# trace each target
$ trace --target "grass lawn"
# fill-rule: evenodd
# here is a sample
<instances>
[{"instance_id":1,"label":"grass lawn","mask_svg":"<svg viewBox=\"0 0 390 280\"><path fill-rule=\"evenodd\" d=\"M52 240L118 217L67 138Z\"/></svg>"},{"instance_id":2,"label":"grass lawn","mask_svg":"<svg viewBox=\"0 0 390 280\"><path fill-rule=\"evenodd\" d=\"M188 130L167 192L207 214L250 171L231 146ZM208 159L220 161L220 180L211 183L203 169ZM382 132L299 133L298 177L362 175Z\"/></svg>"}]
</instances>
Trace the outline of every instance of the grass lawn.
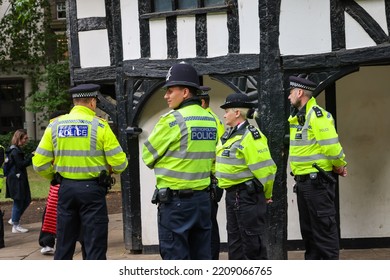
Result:
<instances>
[{"instance_id":1,"label":"grass lawn","mask_svg":"<svg viewBox=\"0 0 390 280\"><path fill-rule=\"evenodd\" d=\"M50 185L50 181L40 176L33 170L32 166L29 166L27 169L32 198L33 199L46 198L48 195ZM116 180L116 184L112 187L111 191L120 191L120 175L114 175L114 176ZM0 194L0 202L5 201L12 201L12 199L6 198L5 197L5 184Z\"/></svg>"}]
</instances>

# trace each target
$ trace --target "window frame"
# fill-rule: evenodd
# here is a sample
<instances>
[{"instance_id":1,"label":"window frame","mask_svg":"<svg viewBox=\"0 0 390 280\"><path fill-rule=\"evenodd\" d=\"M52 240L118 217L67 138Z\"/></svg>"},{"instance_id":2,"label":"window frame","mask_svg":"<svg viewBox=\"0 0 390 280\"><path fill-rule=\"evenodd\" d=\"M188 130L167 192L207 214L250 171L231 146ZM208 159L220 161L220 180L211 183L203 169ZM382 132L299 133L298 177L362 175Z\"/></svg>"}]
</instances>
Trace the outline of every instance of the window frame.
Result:
<instances>
[{"instance_id":1,"label":"window frame","mask_svg":"<svg viewBox=\"0 0 390 280\"><path fill-rule=\"evenodd\" d=\"M203 7L191 9L175 10L172 11L156 12L145 13L140 15L140 19L146 19L161 18L174 16L191 15L204 14L211 13L226 12L232 9L233 8L231 3L230 2L225 0L225 4L223 5L217 6ZM150 6L152 10L153 8L153 0L150 0ZM204 1L200 1L198 0L198 5L203 5ZM172 2L176 3L176 0ZM176 5L175 3L174 8Z\"/></svg>"},{"instance_id":2,"label":"window frame","mask_svg":"<svg viewBox=\"0 0 390 280\"><path fill-rule=\"evenodd\" d=\"M65 1L63 2L57 2L56 5L56 19L59 20L66 20L66 3ZM60 12L61 13L65 13L65 17L59 17ZM64 10L63 8L63 10L59 10L59 7L63 5Z\"/></svg>"}]
</instances>

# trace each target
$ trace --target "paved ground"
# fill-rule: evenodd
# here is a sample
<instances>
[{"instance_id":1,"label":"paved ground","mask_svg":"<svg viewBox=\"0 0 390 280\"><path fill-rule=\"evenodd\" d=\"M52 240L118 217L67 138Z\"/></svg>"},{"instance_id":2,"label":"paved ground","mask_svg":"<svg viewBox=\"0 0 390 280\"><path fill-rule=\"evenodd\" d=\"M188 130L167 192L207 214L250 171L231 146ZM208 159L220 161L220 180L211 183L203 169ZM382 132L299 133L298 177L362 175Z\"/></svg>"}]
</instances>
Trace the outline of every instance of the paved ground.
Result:
<instances>
[{"instance_id":1,"label":"paved ground","mask_svg":"<svg viewBox=\"0 0 390 280\"><path fill-rule=\"evenodd\" d=\"M40 253L40 247L38 243L39 230L41 225L40 223L29 224L24 226L30 230L28 233L22 234L11 234L11 226L6 223L5 226L5 248L0 249L0 260L50 260L54 258L51 256L45 256ZM122 214L110 214L109 233L109 240L107 256L108 260L161 260L160 256L155 254L131 254L125 250L123 240L123 231ZM342 250L340 253L341 259L348 260L390 260L390 248L385 249L351 250ZM303 251L294 251L288 253L288 260L303 260ZM82 259L80 249L78 246L75 253L74 259L78 260ZM227 253L221 253L221 260L227 260Z\"/></svg>"}]
</instances>

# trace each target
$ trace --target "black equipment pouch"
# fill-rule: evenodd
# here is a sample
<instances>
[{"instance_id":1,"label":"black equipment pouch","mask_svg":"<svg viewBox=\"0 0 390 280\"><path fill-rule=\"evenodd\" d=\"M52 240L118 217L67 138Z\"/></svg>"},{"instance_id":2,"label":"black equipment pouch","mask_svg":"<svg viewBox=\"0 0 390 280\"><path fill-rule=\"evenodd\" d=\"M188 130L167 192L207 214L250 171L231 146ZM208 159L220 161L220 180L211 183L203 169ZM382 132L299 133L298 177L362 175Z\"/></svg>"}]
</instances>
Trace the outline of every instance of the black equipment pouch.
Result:
<instances>
[{"instance_id":1,"label":"black equipment pouch","mask_svg":"<svg viewBox=\"0 0 390 280\"><path fill-rule=\"evenodd\" d=\"M159 190L156 188L154 191L153 195L151 200L152 204L157 204L159 202L158 197Z\"/></svg>"},{"instance_id":2,"label":"black equipment pouch","mask_svg":"<svg viewBox=\"0 0 390 280\"><path fill-rule=\"evenodd\" d=\"M106 171L108 170L102 170L99 175L98 179L98 183L101 187L105 188L106 192L107 193L115 183L115 179Z\"/></svg>"},{"instance_id":3,"label":"black equipment pouch","mask_svg":"<svg viewBox=\"0 0 390 280\"><path fill-rule=\"evenodd\" d=\"M171 195L171 190L168 188L162 188L158 190L158 201L161 203L166 203L170 202L172 194Z\"/></svg>"},{"instance_id":4,"label":"black equipment pouch","mask_svg":"<svg viewBox=\"0 0 390 280\"><path fill-rule=\"evenodd\" d=\"M57 171L54 175L52 182L51 180L51 185L54 186L58 184L61 184L63 178Z\"/></svg>"},{"instance_id":5,"label":"black equipment pouch","mask_svg":"<svg viewBox=\"0 0 390 280\"><path fill-rule=\"evenodd\" d=\"M263 187L261 183L257 178L250 180L245 182L244 184L246 185L246 190L249 195L251 195L255 193L257 193L261 191Z\"/></svg>"}]
</instances>

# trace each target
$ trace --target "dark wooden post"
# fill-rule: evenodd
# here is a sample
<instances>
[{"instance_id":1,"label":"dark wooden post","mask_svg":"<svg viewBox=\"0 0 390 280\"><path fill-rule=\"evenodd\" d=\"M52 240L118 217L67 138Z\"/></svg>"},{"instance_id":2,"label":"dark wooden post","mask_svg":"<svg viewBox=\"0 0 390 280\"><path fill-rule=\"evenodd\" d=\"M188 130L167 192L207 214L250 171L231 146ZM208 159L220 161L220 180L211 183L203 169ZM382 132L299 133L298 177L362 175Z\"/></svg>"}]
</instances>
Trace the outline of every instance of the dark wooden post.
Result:
<instances>
[{"instance_id":1,"label":"dark wooden post","mask_svg":"<svg viewBox=\"0 0 390 280\"><path fill-rule=\"evenodd\" d=\"M258 84L259 100L259 108L260 117L256 119L260 128L267 137L272 157L278 168L274 185L273 194L273 203L268 206L268 251L269 259L287 259L287 193L286 182L288 147L285 143L285 139L287 120L288 116L286 107L287 103L283 88L283 77L280 58L279 47L279 28L280 0L268 0L259 2L260 28L260 79Z\"/></svg>"}]
</instances>

